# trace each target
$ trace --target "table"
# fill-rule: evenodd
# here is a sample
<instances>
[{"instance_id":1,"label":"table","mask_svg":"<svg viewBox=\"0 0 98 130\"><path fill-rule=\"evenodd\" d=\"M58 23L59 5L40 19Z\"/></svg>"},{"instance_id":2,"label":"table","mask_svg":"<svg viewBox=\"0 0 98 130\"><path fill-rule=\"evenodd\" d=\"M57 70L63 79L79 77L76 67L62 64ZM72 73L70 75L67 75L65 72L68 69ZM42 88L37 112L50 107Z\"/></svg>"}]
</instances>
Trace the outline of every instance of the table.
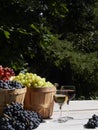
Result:
<instances>
[{"instance_id":1,"label":"table","mask_svg":"<svg viewBox=\"0 0 98 130\"><path fill-rule=\"evenodd\" d=\"M44 121L46 121L45 123L41 123L37 129L35 130L86 130L83 125L87 123L88 119L92 117L93 113L94 114L98 115L98 101L96 100L81 100L83 101L79 100L78 101L76 100L74 101L70 101L70 115L74 117L74 119L72 120L70 120L64 123L59 123L53 122L54 119L58 117L59 111L58 103L57 105L55 102L54 107L53 114L51 118L52 119L47 119ZM67 110L66 104L64 105L62 111L63 109L63 116L66 116L66 108ZM98 130L98 126L96 129L97 130ZM90 130L94 130L95 129L90 129Z\"/></svg>"}]
</instances>

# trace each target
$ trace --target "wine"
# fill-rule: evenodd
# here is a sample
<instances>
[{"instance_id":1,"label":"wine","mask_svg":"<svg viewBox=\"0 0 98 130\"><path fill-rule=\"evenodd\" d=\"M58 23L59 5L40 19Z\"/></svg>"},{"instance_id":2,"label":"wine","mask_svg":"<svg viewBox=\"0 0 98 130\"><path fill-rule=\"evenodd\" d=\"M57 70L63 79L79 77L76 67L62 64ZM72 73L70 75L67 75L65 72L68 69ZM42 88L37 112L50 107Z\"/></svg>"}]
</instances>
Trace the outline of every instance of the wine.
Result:
<instances>
[{"instance_id":1,"label":"wine","mask_svg":"<svg viewBox=\"0 0 98 130\"><path fill-rule=\"evenodd\" d=\"M67 96L68 94L68 99L71 100L75 97L75 90L68 89L67 91L66 89Z\"/></svg>"},{"instance_id":2,"label":"wine","mask_svg":"<svg viewBox=\"0 0 98 130\"><path fill-rule=\"evenodd\" d=\"M65 101L66 95L58 94L57 93L54 97L54 101L57 103L59 103L63 104Z\"/></svg>"}]
</instances>

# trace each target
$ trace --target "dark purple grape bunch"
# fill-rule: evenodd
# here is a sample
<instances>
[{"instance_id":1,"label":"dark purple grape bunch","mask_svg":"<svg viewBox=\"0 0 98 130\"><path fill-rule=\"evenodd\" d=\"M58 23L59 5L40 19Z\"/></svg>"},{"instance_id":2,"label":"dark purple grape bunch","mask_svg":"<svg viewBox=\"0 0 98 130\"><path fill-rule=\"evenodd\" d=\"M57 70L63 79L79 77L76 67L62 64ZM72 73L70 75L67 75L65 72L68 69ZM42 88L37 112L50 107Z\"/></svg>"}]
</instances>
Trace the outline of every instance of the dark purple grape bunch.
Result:
<instances>
[{"instance_id":1,"label":"dark purple grape bunch","mask_svg":"<svg viewBox=\"0 0 98 130\"><path fill-rule=\"evenodd\" d=\"M20 83L16 81L6 81L0 80L0 88L5 89L20 89L25 87Z\"/></svg>"},{"instance_id":2,"label":"dark purple grape bunch","mask_svg":"<svg viewBox=\"0 0 98 130\"><path fill-rule=\"evenodd\" d=\"M24 110L22 104L12 102L9 106L8 104L6 108L5 108L3 113L0 117L0 130L32 130L38 127L42 121L42 117L36 112L27 110Z\"/></svg>"},{"instance_id":3,"label":"dark purple grape bunch","mask_svg":"<svg viewBox=\"0 0 98 130\"><path fill-rule=\"evenodd\" d=\"M86 128L93 128L93 129L97 127L98 127L98 116L95 114L92 115L92 116L84 126Z\"/></svg>"}]
</instances>

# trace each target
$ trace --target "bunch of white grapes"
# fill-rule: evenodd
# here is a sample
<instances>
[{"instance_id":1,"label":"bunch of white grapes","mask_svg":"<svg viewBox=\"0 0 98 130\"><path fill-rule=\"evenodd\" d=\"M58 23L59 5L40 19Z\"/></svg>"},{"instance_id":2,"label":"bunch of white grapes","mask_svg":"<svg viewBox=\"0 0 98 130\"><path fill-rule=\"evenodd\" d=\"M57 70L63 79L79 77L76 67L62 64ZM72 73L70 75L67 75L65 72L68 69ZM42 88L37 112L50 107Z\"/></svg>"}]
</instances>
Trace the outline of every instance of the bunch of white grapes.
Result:
<instances>
[{"instance_id":1,"label":"bunch of white grapes","mask_svg":"<svg viewBox=\"0 0 98 130\"><path fill-rule=\"evenodd\" d=\"M46 82L46 78L43 78L39 76L36 74L31 73L27 72L28 73L23 74L25 73L19 73L19 75L13 77L12 80L19 82L23 85L29 87L39 88L44 87L53 87L53 84L51 82L47 81Z\"/></svg>"}]
</instances>

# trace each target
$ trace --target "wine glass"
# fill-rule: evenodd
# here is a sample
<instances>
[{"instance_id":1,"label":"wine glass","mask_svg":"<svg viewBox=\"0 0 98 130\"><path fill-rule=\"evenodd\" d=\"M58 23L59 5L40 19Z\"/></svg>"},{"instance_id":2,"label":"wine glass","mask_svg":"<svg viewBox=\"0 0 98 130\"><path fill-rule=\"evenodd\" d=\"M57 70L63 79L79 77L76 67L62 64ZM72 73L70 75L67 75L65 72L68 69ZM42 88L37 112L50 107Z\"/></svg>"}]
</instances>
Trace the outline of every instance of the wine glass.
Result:
<instances>
[{"instance_id":1,"label":"wine glass","mask_svg":"<svg viewBox=\"0 0 98 130\"><path fill-rule=\"evenodd\" d=\"M56 92L54 96L54 100L59 106L59 108L60 112L59 117L56 121L60 123L64 122L68 121L67 120L66 116L64 119L62 116L62 105L63 107L64 103L67 103L68 97L65 92L64 90L56 90Z\"/></svg>"},{"instance_id":2,"label":"wine glass","mask_svg":"<svg viewBox=\"0 0 98 130\"><path fill-rule=\"evenodd\" d=\"M69 102L73 99L74 99L76 94L75 87L76 86L70 85L63 85L62 87L61 85L61 90L64 90L67 96L68 96L67 105L67 120L74 119L74 118L69 116Z\"/></svg>"}]
</instances>

